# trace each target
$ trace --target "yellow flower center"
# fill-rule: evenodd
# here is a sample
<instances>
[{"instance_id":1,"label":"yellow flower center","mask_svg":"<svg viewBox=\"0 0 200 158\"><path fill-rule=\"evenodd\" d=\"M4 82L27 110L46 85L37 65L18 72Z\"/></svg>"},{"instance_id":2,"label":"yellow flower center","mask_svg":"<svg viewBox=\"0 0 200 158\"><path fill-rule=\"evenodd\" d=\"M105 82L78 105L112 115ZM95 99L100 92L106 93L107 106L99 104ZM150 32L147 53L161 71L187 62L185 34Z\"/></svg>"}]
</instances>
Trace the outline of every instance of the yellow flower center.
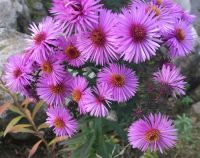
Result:
<instances>
[{"instance_id":1,"label":"yellow flower center","mask_svg":"<svg viewBox=\"0 0 200 158\"><path fill-rule=\"evenodd\" d=\"M57 84L59 85L54 85L50 87L52 92L55 94L60 94L64 92L64 88L62 84Z\"/></svg>"},{"instance_id":2,"label":"yellow flower center","mask_svg":"<svg viewBox=\"0 0 200 158\"><path fill-rule=\"evenodd\" d=\"M156 4L159 5L163 4L162 3L162 0L156 0Z\"/></svg>"},{"instance_id":3,"label":"yellow flower center","mask_svg":"<svg viewBox=\"0 0 200 158\"><path fill-rule=\"evenodd\" d=\"M78 89L74 90L72 93L72 97L73 101L78 102L79 102L80 98L81 100L81 95L82 95L80 90Z\"/></svg>"},{"instance_id":4,"label":"yellow flower center","mask_svg":"<svg viewBox=\"0 0 200 158\"><path fill-rule=\"evenodd\" d=\"M69 59L75 59L79 57L80 56L80 52L77 50L77 48L72 45L71 45L67 47L64 52Z\"/></svg>"},{"instance_id":5,"label":"yellow flower center","mask_svg":"<svg viewBox=\"0 0 200 158\"><path fill-rule=\"evenodd\" d=\"M43 71L47 73L51 73L53 69L51 63L47 61L43 63L42 66L41 66Z\"/></svg>"},{"instance_id":6,"label":"yellow flower center","mask_svg":"<svg viewBox=\"0 0 200 158\"><path fill-rule=\"evenodd\" d=\"M149 142L150 143L157 141L160 139L160 134L159 130L155 129L150 129L150 130L146 132L145 136L145 140Z\"/></svg>"},{"instance_id":7,"label":"yellow flower center","mask_svg":"<svg viewBox=\"0 0 200 158\"><path fill-rule=\"evenodd\" d=\"M15 78L18 78L22 73L22 71L18 68L19 69L14 70L13 74Z\"/></svg>"},{"instance_id":8,"label":"yellow flower center","mask_svg":"<svg viewBox=\"0 0 200 158\"><path fill-rule=\"evenodd\" d=\"M64 121L60 118L56 117L58 118L55 118L54 122L54 126L59 129L63 129L65 126L65 125Z\"/></svg>"},{"instance_id":9,"label":"yellow flower center","mask_svg":"<svg viewBox=\"0 0 200 158\"><path fill-rule=\"evenodd\" d=\"M182 41L185 39L185 33L183 29L179 28L177 29L176 30L176 36L177 40L181 42Z\"/></svg>"},{"instance_id":10,"label":"yellow flower center","mask_svg":"<svg viewBox=\"0 0 200 158\"><path fill-rule=\"evenodd\" d=\"M131 35L134 41L136 42L140 42L144 40L147 34L145 28L141 25L133 25L131 31Z\"/></svg>"},{"instance_id":11,"label":"yellow flower center","mask_svg":"<svg viewBox=\"0 0 200 158\"><path fill-rule=\"evenodd\" d=\"M39 45L40 44L46 39L46 33L44 32L40 32L42 33L37 34L34 38L35 43Z\"/></svg>"},{"instance_id":12,"label":"yellow flower center","mask_svg":"<svg viewBox=\"0 0 200 158\"><path fill-rule=\"evenodd\" d=\"M119 87L120 87L124 86L125 82L125 77L123 75L117 74L113 74L111 77L111 82L114 86Z\"/></svg>"},{"instance_id":13,"label":"yellow flower center","mask_svg":"<svg viewBox=\"0 0 200 158\"><path fill-rule=\"evenodd\" d=\"M101 46L105 44L105 36L102 30L98 29L97 29L93 31L91 35L91 38L94 44L98 45L96 46Z\"/></svg>"}]
</instances>

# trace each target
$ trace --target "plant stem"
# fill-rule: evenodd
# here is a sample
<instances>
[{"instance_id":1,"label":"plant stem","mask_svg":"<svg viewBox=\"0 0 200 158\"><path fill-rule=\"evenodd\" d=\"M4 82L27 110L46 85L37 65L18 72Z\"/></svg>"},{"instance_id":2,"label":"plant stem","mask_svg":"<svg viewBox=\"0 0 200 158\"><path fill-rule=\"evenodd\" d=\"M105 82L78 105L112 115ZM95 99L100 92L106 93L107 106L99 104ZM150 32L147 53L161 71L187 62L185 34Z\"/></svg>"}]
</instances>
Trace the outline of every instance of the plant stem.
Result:
<instances>
[{"instance_id":1,"label":"plant stem","mask_svg":"<svg viewBox=\"0 0 200 158\"><path fill-rule=\"evenodd\" d=\"M31 125L35 133L34 135L42 140L42 141L46 147L46 148L48 151L48 156L53 158L53 155L51 155L53 152L49 146L47 141L45 140L43 136L38 130L33 120L31 119L30 118L27 114L25 110L20 104L17 98L17 96L12 93L7 89L4 86L3 88L3 83L2 79L0 79L1 85L0 84L0 89L4 92L10 95L13 100L15 106L16 105L19 109L24 115L28 121Z\"/></svg>"}]
</instances>

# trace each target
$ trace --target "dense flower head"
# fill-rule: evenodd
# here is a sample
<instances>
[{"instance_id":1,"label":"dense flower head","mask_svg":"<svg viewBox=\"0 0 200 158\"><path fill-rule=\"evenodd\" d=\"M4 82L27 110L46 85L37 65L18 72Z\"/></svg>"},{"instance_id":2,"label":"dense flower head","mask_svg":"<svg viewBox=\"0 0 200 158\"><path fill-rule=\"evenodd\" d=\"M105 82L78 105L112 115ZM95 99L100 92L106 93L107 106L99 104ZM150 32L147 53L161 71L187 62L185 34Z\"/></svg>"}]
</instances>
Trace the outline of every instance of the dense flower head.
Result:
<instances>
[{"instance_id":1,"label":"dense flower head","mask_svg":"<svg viewBox=\"0 0 200 158\"><path fill-rule=\"evenodd\" d=\"M186 23L183 21L177 21L175 25L174 23L174 27L172 31L165 37L166 39L166 45L168 46L169 50L169 55L173 57L176 57L185 56L192 52L194 39L193 38L191 26Z\"/></svg>"},{"instance_id":2,"label":"dense flower head","mask_svg":"<svg viewBox=\"0 0 200 158\"><path fill-rule=\"evenodd\" d=\"M50 11L50 12L54 14L57 19L62 22L64 27L66 31L66 34L70 35L75 32L75 33L83 31L85 31L93 25L91 24L97 23L98 21L98 12L102 5L98 3L101 1L99 0L62 0L64 1L57 0L53 0L52 7Z\"/></svg>"},{"instance_id":3,"label":"dense flower head","mask_svg":"<svg viewBox=\"0 0 200 158\"><path fill-rule=\"evenodd\" d=\"M77 103L78 105L80 114L84 114L88 113L86 111L85 104L86 106L87 96L90 95L91 95L91 90L88 86L88 81L84 77L78 76L76 77L75 77L71 85L72 89L71 96L73 101Z\"/></svg>"},{"instance_id":4,"label":"dense flower head","mask_svg":"<svg viewBox=\"0 0 200 158\"><path fill-rule=\"evenodd\" d=\"M135 95L138 85L138 80L135 74L135 72L125 66L125 65L112 64L108 67L103 68L101 72L99 72L97 82L103 84L107 84L112 91L112 96L114 101L121 102L125 102L127 101Z\"/></svg>"},{"instance_id":5,"label":"dense flower head","mask_svg":"<svg viewBox=\"0 0 200 158\"><path fill-rule=\"evenodd\" d=\"M71 86L70 86L73 79L71 75L68 73L66 73L64 79L62 81L55 83L53 82L46 76L40 78L37 84L37 94L39 95L40 99L43 99L47 104L54 105L63 105L66 97L69 97L71 92Z\"/></svg>"},{"instance_id":6,"label":"dense flower head","mask_svg":"<svg viewBox=\"0 0 200 158\"><path fill-rule=\"evenodd\" d=\"M31 83L32 77L31 75L32 71L32 63L26 58L25 54L17 54L9 57L6 64L5 63L4 72L4 78L6 83L6 87L7 87L12 91L16 93L20 93L24 94L25 90L25 86L29 85Z\"/></svg>"},{"instance_id":7,"label":"dense flower head","mask_svg":"<svg viewBox=\"0 0 200 158\"><path fill-rule=\"evenodd\" d=\"M157 84L158 82L160 89L163 93L172 93L173 96L180 95L184 95L185 93L185 88L186 82L184 81L185 77L181 75L178 69L173 65L173 66L169 64L164 64L160 70L154 73L153 77Z\"/></svg>"},{"instance_id":8,"label":"dense flower head","mask_svg":"<svg viewBox=\"0 0 200 158\"><path fill-rule=\"evenodd\" d=\"M49 56L45 59L43 59L39 61L40 68L42 72L42 76L47 76L45 77L49 79L47 80L51 80L54 83L58 83L62 81L66 75L66 74L65 70L64 65L60 64L62 63L57 59L57 55L59 54L54 54Z\"/></svg>"},{"instance_id":9,"label":"dense flower head","mask_svg":"<svg viewBox=\"0 0 200 158\"><path fill-rule=\"evenodd\" d=\"M175 146L177 138L177 135L175 127L172 121L167 116L159 114L161 113L155 114L150 113L149 116L145 117L134 122L132 124L129 128L128 133L128 139L133 148L138 148L143 151L147 151L149 149L154 152L159 150L163 154L164 150L169 149Z\"/></svg>"},{"instance_id":10,"label":"dense flower head","mask_svg":"<svg viewBox=\"0 0 200 158\"><path fill-rule=\"evenodd\" d=\"M107 86L109 85L103 84L97 84L97 87L93 88L93 94L90 94L86 96L85 107L87 112L92 116L100 117L104 117L108 115L108 111L107 106L108 108L110 104L112 99L112 90Z\"/></svg>"},{"instance_id":11,"label":"dense flower head","mask_svg":"<svg viewBox=\"0 0 200 158\"><path fill-rule=\"evenodd\" d=\"M93 62L97 65L104 65L118 59L117 48L117 42L116 44L117 38L115 30L115 27L117 23L115 15L110 11L102 9L100 12L99 20L99 24L93 24L89 31L82 34L81 34L79 39L78 40L78 48L83 52L87 59L88 59Z\"/></svg>"},{"instance_id":12,"label":"dense flower head","mask_svg":"<svg viewBox=\"0 0 200 158\"><path fill-rule=\"evenodd\" d=\"M160 42L159 37L160 39L159 29L157 21L157 18L155 17L155 13L151 11L146 9L147 8L143 5L137 5L137 7L132 7L131 10L123 10L122 14L118 17L119 24L118 25L116 32L119 38L118 40L119 44L119 48L118 50L121 54L121 58L122 56L124 60L131 62L139 63L148 60L153 56L156 55L156 50L160 47L159 42Z\"/></svg>"},{"instance_id":13,"label":"dense flower head","mask_svg":"<svg viewBox=\"0 0 200 158\"><path fill-rule=\"evenodd\" d=\"M56 107L51 106L53 107L48 108L47 113L47 123L51 128L52 126L54 131L57 137L58 136L65 136L72 137L77 131L78 126L78 122L74 119L72 117L70 114L64 107L60 106L54 106Z\"/></svg>"},{"instance_id":14,"label":"dense flower head","mask_svg":"<svg viewBox=\"0 0 200 158\"><path fill-rule=\"evenodd\" d=\"M32 53L31 58L32 58L37 61L38 61L42 59L46 59L49 54L52 53L53 46L56 47L58 38L62 33L62 29L59 22L50 17L47 17L43 19L43 21L37 26L34 22L31 26L30 24L30 31L32 32L31 37L32 38L28 39L29 45L28 49L33 52Z\"/></svg>"},{"instance_id":15,"label":"dense flower head","mask_svg":"<svg viewBox=\"0 0 200 158\"><path fill-rule=\"evenodd\" d=\"M69 37L63 37L59 38L58 46L60 50L61 55L61 59L65 61L67 61L68 64L74 67L79 67L84 65L86 61L86 58L84 54L83 56L83 52L78 49L77 44L77 38L76 36L73 36Z\"/></svg>"}]
</instances>

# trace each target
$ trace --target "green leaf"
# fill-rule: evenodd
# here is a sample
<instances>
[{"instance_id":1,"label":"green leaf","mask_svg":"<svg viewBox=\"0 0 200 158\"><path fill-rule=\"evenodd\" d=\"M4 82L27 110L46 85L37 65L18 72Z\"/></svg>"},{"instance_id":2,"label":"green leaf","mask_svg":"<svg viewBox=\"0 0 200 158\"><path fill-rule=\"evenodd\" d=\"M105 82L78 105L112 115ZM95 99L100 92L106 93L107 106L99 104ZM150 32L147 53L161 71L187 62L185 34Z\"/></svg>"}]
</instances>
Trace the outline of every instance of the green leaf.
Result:
<instances>
[{"instance_id":1,"label":"green leaf","mask_svg":"<svg viewBox=\"0 0 200 158\"><path fill-rule=\"evenodd\" d=\"M34 120L35 116L40 109L44 103L45 102L41 101L37 103L34 108L32 113L32 117Z\"/></svg>"},{"instance_id":2,"label":"green leaf","mask_svg":"<svg viewBox=\"0 0 200 158\"><path fill-rule=\"evenodd\" d=\"M20 125L16 125L11 128L9 132L14 133L19 133L17 132L26 133L36 133L32 130L27 128L27 127L31 127L31 125L29 124L18 124Z\"/></svg>"},{"instance_id":3,"label":"green leaf","mask_svg":"<svg viewBox=\"0 0 200 158\"><path fill-rule=\"evenodd\" d=\"M23 116L19 116L17 117L16 117L13 119L11 121L7 126L4 132L4 136L6 136L7 133L10 132L10 131L13 127L14 126L23 118Z\"/></svg>"},{"instance_id":4,"label":"green leaf","mask_svg":"<svg viewBox=\"0 0 200 158\"><path fill-rule=\"evenodd\" d=\"M50 146L59 142L61 142L69 138L66 136L62 136L64 137L55 137L48 145Z\"/></svg>"},{"instance_id":5,"label":"green leaf","mask_svg":"<svg viewBox=\"0 0 200 158\"><path fill-rule=\"evenodd\" d=\"M45 123L43 123L38 126L38 130L45 129L45 128L49 128L49 126Z\"/></svg>"},{"instance_id":6,"label":"green leaf","mask_svg":"<svg viewBox=\"0 0 200 158\"><path fill-rule=\"evenodd\" d=\"M20 110L19 108L13 105L9 107L9 111L10 110L13 112L17 113L22 116L24 116L24 115Z\"/></svg>"}]
</instances>

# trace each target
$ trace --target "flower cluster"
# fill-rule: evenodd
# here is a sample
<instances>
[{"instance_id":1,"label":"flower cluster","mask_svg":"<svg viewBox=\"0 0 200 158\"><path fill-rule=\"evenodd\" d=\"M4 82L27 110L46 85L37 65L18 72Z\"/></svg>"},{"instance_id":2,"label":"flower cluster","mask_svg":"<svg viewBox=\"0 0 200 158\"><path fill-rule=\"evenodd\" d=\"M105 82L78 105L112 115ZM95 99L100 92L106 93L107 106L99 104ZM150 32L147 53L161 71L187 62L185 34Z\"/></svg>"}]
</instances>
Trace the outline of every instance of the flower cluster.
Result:
<instances>
[{"instance_id":1,"label":"flower cluster","mask_svg":"<svg viewBox=\"0 0 200 158\"><path fill-rule=\"evenodd\" d=\"M54 131L57 136L73 136L78 129L78 122L73 118L67 105L67 101L72 101L77 104L80 115L88 115L99 117L106 117L113 102L121 103L125 103L135 96L139 88L139 80L134 69L129 65L138 64L148 61L158 54L168 59L176 57L185 56L191 53L193 46L193 39L191 27L194 17L184 10L178 5L171 0L152 0L147 2L135 0L128 6L119 13L113 13L112 11L105 9L99 0L52 0L52 7L50 11L54 17L46 17L37 26L34 22L30 27L31 35L27 42L27 49L21 54L11 56L8 60L5 66L5 77L6 86L12 91L16 93L20 93L28 97L44 100L49 106L47 113L47 122L49 126L54 128ZM133 123L129 129L129 140L131 145L144 151L148 149L154 151L158 149L162 152L166 149L174 147L176 138L176 131L171 121L167 117L160 114L150 115ZM185 78L173 64L169 62L162 65L156 72L152 74L152 79L162 92L176 96L185 94ZM161 46L167 48L167 53L159 51ZM94 76L90 77L88 72L95 68Z\"/></svg>"}]
</instances>

